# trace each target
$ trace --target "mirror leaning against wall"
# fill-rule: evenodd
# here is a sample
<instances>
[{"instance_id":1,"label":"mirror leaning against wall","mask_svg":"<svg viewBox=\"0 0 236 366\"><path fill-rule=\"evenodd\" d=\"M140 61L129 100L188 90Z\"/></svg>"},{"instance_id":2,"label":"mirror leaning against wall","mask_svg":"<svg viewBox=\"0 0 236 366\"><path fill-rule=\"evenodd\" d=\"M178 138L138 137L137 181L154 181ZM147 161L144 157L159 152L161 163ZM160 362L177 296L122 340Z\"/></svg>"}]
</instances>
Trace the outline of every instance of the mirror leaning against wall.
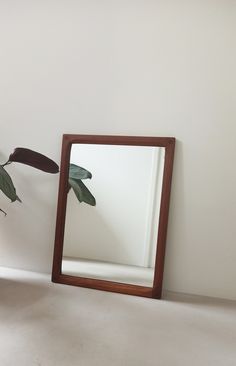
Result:
<instances>
[{"instance_id":1,"label":"mirror leaning against wall","mask_svg":"<svg viewBox=\"0 0 236 366\"><path fill-rule=\"evenodd\" d=\"M167 228L175 141L174 137L109 136L91 135L67 135L63 135L59 192L52 278L53 282L148 297L161 298Z\"/></svg>"}]
</instances>

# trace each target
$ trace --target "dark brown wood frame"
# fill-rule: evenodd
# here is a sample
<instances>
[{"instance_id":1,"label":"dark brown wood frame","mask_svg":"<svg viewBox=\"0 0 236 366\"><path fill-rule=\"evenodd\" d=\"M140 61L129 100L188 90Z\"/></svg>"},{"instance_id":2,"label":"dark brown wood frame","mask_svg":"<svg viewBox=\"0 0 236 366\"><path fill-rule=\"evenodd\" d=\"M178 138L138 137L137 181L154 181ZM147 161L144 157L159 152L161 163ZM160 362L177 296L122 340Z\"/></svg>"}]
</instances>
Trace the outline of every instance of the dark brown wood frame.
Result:
<instances>
[{"instance_id":1,"label":"dark brown wood frame","mask_svg":"<svg viewBox=\"0 0 236 366\"><path fill-rule=\"evenodd\" d=\"M56 283L85 287L101 290L121 293L152 298L161 298L163 277L168 218L170 198L173 165L175 144L175 138L171 137L152 137L130 136L79 135L71 134L63 134L62 147L61 162L57 214L54 253L52 275L52 281ZM156 260L155 265L153 287L149 287L120 283L104 280L93 279L66 275L61 273L62 255L63 251L64 231L66 213L68 178L71 146L75 143L88 144L130 145L137 146L156 146L165 148L165 158L160 210L157 243Z\"/></svg>"}]
</instances>

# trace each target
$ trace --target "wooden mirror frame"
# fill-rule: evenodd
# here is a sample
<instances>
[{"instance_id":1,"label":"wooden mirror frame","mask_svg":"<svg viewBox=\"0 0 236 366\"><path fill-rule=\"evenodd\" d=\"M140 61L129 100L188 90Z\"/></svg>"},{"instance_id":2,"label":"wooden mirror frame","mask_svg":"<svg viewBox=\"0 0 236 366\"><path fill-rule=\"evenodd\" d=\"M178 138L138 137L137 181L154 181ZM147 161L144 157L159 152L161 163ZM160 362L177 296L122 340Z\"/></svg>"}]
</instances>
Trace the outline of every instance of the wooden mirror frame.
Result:
<instances>
[{"instance_id":1,"label":"wooden mirror frame","mask_svg":"<svg viewBox=\"0 0 236 366\"><path fill-rule=\"evenodd\" d=\"M171 185L175 144L175 138L171 137L152 137L130 136L117 136L64 134L62 141L61 163L56 225L54 253L52 275L52 282L101 290L121 293L152 298L161 298L164 267L164 262L167 232L168 217L169 209ZM156 257L154 271L154 276L153 287L149 287L131 284L114 282L107 280L103 280L79 277L63 274L61 272L66 212L68 180L71 145L80 143L85 144L125 145L136 146L142 146L165 147L165 154L163 178L158 229Z\"/></svg>"}]
</instances>

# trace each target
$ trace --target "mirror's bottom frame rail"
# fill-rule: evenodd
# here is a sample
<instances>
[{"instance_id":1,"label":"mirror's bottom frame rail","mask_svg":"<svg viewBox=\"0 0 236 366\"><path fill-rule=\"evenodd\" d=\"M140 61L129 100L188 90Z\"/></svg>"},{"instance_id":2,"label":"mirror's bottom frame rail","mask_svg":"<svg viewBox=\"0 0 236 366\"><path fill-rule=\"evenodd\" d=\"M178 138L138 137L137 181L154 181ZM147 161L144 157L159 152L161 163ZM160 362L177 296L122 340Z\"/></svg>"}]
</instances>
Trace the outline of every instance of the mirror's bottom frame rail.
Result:
<instances>
[{"instance_id":1,"label":"mirror's bottom frame rail","mask_svg":"<svg viewBox=\"0 0 236 366\"><path fill-rule=\"evenodd\" d=\"M96 279L77 277L70 276L70 275L61 274L56 276L52 276L52 282L61 284L74 286L88 288L98 290L113 292L123 294L150 298L161 299L161 288L155 288L143 286L128 284Z\"/></svg>"}]
</instances>

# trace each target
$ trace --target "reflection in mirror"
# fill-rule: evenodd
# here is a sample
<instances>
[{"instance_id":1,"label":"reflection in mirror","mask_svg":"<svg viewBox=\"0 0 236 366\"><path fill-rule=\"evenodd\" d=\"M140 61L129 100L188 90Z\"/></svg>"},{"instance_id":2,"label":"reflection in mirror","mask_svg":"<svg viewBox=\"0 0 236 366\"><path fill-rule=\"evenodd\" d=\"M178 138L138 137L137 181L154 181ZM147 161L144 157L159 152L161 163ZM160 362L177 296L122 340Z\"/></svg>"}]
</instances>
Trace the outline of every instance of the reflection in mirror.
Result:
<instances>
[{"instance_id":1,"label":"reflection in mirror","mask_svg":"<svg viewBox=\"0 0 236 366\"><path fill-rule=\"evenodd\" d=\"M84 168L92 173L92 179L83 180L86 186L96 199L96 206L94 207L83 202L79 203L72 189L68 193L67 201L62 266L62 274L131 284L149 287L153 286L155 260L156 254L156 241L158 229L165 153L165 147L83 144L72 144L70 158L70 164L74 164Z\"/></svg>"},{"instance_id":2,"label":"reflection in mirror","mask_svg":"<svg viewBox=\"0 0 236 366\"><path fill-rule=\"evenodd\" d=\"M75 135L63 134L58 204L52 276L53 282L127 294L156 298L161 298L164 267L164 263L169 207L175 143L175 138L171 137L113 136L91 135Z\"/></svg>"}]
</instances>

